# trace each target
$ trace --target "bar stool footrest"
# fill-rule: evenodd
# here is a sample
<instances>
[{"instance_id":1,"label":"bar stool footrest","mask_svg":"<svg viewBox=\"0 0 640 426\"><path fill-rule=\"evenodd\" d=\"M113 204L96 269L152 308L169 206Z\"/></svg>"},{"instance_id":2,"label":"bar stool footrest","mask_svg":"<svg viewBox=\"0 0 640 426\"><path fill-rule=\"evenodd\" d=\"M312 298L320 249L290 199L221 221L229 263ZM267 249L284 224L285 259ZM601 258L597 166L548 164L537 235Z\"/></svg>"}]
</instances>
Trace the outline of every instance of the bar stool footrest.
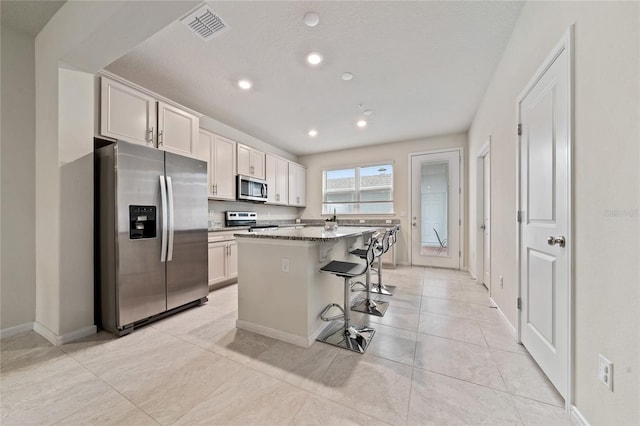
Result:
<instances>
[{"instance_id":1,"label":"bar stool footrest","mask_svg":"<svg viewBox=\"0 0 640 426\"><path fill-rule=\"evenodd\" d=\"M376 316L383 317L388 309L389 303L382 301L375 301L372 299L365 299L356 300L351 306L351 310L354 311Z\"/></svg>"},{"instance_id":2,"label":"bar stool footrest","mask_svg":"<svg viewBox=\"0 0 640 426\"><path fill-rule=\"evenodd\" d=\"M375 333L375 329L369 327L365 327L355 324L351 324L349 328L345 331L344 321L333 321L320 335L316 340L321 342L326 343L360 353L364 353L369 345L372 338Z\"/></svg>"},{"instance_id":3,"label":"bar stool footrest","mask_svg":"<svg viewBox=\"0 0 640 426\"><path fill-rule=\"evenodd\" d=\"M366 291L366 284L360 281L356 281L351 283L351 291L353 292L362 291ZM361 286L363 288L361 289L362 290L354 288L357 286Z\"/></svg>"},{"instance_id":4,"label":"bar stool footrest","mask_svg":"<svg viewBox=\"0 0 640 426\"><path fill-rule=\"evenodd\" d=\"M370 292L373 293L391 296L395 293L396 289L396 286L388 285L383 285L373 284L372 283Z\"/></svg>"},{"instance_id":5,"label":"bar stool footrest","mask_svg":"<svg viewBox=\"0 0 640 426\"><path fill-rule=\"evenodd\" d=\"M333 321L339 319L343 319L344 317L344 310L342 306L334 303L330 303L332 304L327 305L324 310L320 313L320 319L324 321ZM330 310L335 307L340 310L341 314L336 315L329 317L326 316L329 311Z\"/></svg>"}]
</instances>

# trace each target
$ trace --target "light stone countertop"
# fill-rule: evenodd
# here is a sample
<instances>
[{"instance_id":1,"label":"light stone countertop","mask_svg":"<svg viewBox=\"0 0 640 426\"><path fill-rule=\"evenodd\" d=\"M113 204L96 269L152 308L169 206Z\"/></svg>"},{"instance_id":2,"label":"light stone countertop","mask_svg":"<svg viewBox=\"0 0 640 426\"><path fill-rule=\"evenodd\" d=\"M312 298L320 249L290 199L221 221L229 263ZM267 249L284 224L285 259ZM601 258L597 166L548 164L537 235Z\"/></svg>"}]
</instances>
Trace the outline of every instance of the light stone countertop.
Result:
<instances>
[{"instance_id":1,"label":"light stone countertop","mask_svg":"<svg viewBox=\"0 0 640 426\"><path fill-rule=\"evenodd\" d=\"M378 231L379 227L366 227L344 226L338 226L338 230L327 230L322 226L308 226L300 228L281 228L274 230L258 232L242 233L237 233L233 235L240 238L271 239L308 241L329 242L333 242L341 239L359 236L366 233L373 233Z\"/></svg>"}]
</instances>

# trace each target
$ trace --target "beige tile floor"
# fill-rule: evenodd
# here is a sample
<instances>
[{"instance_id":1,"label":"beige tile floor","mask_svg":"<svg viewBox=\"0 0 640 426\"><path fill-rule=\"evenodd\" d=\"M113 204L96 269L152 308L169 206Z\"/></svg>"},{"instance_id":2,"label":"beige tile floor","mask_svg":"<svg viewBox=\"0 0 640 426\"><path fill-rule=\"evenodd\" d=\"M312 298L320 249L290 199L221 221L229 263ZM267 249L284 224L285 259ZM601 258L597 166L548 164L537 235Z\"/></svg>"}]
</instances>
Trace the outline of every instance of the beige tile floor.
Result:
<instances>
[{"instance_id":1,"label":"beige tile floor","mask_svg":"<svg viewBox=\"0 0 640 426\"><path fill-rule=\"evenodd\" d=\"M383 272L384 281L399 286L394 297L381 297L391 303L384 318L354 313L354 319L377 329L368 353L361 355L317 342L307 349L236 329L237 285L212 292L208 304L165 319L117 340L105 331L81 341L55 348L32 331L1 340L0 404L2 425L52 424L75 425L113 424L132 425L158 424L203 425L314 425L535 424L571 424L561 408L564 403L523 347L519 345L495 309L490 307L486 289L469 278L466 273L418 267L401 267Z\"/></svg>"}]
</instances>

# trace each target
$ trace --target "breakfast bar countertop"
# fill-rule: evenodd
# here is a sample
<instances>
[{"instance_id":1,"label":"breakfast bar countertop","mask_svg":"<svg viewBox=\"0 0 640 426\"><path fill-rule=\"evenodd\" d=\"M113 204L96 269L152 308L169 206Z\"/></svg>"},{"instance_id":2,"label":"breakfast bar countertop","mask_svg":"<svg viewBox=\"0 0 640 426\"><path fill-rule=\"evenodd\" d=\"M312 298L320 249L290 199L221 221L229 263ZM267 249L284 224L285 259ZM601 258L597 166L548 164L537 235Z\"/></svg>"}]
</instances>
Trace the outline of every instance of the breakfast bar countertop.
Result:
<instances>
[{"instance_id":1,"label":"breakfast bar countertop","mask_svg":"<svg viewBox=\"0 0 640 426\"><path fill-rule=\"evenodd\" d=\"M303 226L305 227L285 228L281 228L274 230L261 232L239 233L233 234L238 238L247 238L270 239L307 241L326 242L334 242L341 239L359 236L363 234L376 232L379 228L375 227L340 226L335 230L327 230L322 226Z\"/></svg>"}]
</instances>

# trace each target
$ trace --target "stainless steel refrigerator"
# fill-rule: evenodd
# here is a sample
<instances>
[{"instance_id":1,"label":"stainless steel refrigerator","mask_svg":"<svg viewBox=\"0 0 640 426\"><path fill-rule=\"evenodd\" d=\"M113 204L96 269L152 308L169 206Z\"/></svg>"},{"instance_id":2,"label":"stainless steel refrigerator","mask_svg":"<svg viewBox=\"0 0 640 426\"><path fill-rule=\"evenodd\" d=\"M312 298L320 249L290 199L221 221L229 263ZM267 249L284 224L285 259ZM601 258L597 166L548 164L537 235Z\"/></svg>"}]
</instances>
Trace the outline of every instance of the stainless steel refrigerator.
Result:
<instances>
[{"instance_id":1,"label":"stainless steel refrigerator","mask_svg":"<svg viewBox=\"0 0 640 426\"><path fill-rule=\"evenodd\" d=\"M96 149L95 154L96 210L96 273L97 287L96 320L99 326L118 335L128 334L135 327L193 305L206 302L208 293L207 204L207 164L202 161L139 145L119 141Z\"/></svg>"}]
</instances>

